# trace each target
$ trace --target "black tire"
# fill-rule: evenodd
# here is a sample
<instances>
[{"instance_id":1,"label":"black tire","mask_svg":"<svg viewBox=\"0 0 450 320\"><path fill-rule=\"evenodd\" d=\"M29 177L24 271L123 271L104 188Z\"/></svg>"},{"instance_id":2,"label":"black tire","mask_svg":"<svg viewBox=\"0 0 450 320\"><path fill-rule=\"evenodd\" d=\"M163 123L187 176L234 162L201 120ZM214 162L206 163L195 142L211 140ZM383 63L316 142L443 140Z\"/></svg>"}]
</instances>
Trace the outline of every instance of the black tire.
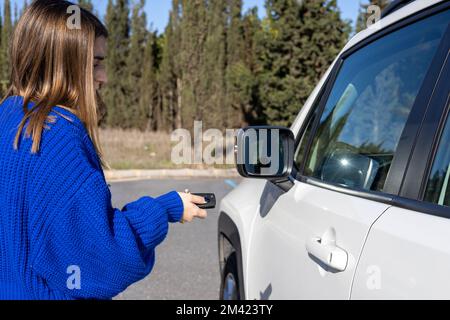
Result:
<instances>
[{"instance_id":1,"label":"black tire","mask_svg":"<svg viewBox=\"0 0 450 320\"><path fill-rule=\"evenodd\" d=\"M237 256L235 252L227 258L224 270L222 277L221 285L220 298L222 300L241 300L240 295L239 278L238 274L237 261ZM232 282L234 282L234 289L232 289Z\"/></svg>"}]
</instances>

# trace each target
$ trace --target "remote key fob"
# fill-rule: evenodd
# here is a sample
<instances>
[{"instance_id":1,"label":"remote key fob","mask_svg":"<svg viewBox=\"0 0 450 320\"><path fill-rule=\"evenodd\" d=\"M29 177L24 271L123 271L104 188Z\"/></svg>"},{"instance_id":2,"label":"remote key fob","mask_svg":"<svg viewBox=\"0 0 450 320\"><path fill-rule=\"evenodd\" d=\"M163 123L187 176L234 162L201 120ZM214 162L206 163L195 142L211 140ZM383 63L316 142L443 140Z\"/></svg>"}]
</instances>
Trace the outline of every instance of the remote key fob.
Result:
<instances>
[{"instance_id":1,"label":"remote key fob","mask_svg":"<svg viewBox=\"0 0 450 320\"><path fill-rule=\"evenodd\" d=\"M197 206L202 209L214 209L216 206L216 199L215 194L211 193L191 193L194 195L199 196L204 198L207 203L205 204L198 204Z\"/></svg>"}]
</instances>

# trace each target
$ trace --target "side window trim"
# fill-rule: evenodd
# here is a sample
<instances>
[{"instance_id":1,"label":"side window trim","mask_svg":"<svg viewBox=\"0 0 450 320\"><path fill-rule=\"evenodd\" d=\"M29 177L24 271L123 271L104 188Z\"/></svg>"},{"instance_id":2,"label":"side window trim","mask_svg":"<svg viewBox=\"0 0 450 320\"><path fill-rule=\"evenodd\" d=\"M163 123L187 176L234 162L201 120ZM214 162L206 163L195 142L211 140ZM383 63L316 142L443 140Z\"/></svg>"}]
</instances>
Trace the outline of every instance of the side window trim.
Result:
<instances>
[{"instance_id":1,"label":"side window trim","mask_svg":"<svg viewBox=\"0 0 450 320\"><path fill-rule=\"evenodd\" d=\"M444 206L445 202L445 198L447 191L449 187L450 179L450 163L448 168L446 176L444 182L443 187L441 191L438 204Z\"/></svg>"},{"instance_id":2,"label":"side window trim","mask_svg":"<svg viewBox=\"0 0 450 320\"><path fill-rule=\"evenodd\" d=\"M419 108L418 101L424 99L430 101L432 92L427 96L423 89L431 81L433 89L438 81L438 74L433 73L437 66L442 66L443 57L441 52L445 43L448 39L449 34L448 28L440 44L438 51L434 57L415 102L411 114L417 113L419 115L410 116L407 121L404 132L398 148L402 153L397 153L394 158L393 165L397 164L392 170L396 175L394 177L391 173L386 182L386 187L389 193L354 189L335 185L308 177L303 175L306 164L304 160L299 169L295 164L294 169L293 177L300 182L314 185L339 192L370 199L384 199L382 202L394 204L402 202L401 187L407 172L410 156L414 148L414 143L409 142L409 147L404 143L403 138L406 131L415 133L413 142L419 134L419 129L416 124L424 118L424 112L418 112ZM447 2L428 8L420 13L406 18L369 37L353 47L342 53L338 59L323 88L319 93L296 138L296 148L300 147L299 145L308 127L311 117L317 112L312 131L305 152L304 159L307 159L311 151L311 147L319 126L320 119L324 111L327 101L332 90L345 59L357 51L364 48L373 42L389 34L414 23L449 9L450 3ZM408 159L402 159L404 170L398 170L401 154L406 154ZM412 199L405 199L409 203ZM405 149L409 150L408 152L402 151Z\"/></svg>"}]
</instances>

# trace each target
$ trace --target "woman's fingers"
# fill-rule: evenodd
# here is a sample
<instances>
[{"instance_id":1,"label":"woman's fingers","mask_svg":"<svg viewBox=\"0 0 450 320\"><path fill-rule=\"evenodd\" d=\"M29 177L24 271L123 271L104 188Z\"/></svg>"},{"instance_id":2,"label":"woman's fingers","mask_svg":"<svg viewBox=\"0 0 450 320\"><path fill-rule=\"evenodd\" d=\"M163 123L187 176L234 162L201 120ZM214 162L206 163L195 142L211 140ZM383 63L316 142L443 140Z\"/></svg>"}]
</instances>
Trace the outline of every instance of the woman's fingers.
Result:
<instances>
[{"instance_id":1,"label":"woman's fingers","mask_svg":"<svg viewBox=\"0 0 450 320\"><path fill-rule=\"evenodd\" d=\"M195 195L191 195L191 202L193 202L195 204L205 204L206 202L204 198L200 196Z\"/></svg>"},{"instance_id":2,"label":"woman's fingers","mask_svg":"<svg viewBox=\"0 0 450 320\"><path fill-rule=\"evenodd\" d=\"M207 218L207 211L203 209L201 209L199 208L196 215L197 218L203 219Z\"/></svg>"},{"instance_id":3,"label":"woman's fingers","mask_svg":"<svg viewBox=\"0 0 450 320\"><path fill-rule=\"evenodd\" d=\"M184 206L183 221L186 222L191 222L196 218L204 219L207 218L207 211L203 209L201 209L196 205L201 204L205 204L206 202L204 198L200 196L184 193L179 193L183 201Z\"/></svg>"}]
</instances>

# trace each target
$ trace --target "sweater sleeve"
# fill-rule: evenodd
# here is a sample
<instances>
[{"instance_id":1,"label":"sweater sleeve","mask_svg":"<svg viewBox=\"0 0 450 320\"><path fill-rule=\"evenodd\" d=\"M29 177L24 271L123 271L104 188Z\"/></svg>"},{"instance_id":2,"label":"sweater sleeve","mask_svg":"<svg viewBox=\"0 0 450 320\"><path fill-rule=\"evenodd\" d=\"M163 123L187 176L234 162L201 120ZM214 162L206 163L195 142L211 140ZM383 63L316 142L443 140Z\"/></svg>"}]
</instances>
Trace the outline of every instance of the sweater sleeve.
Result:
<instances>
[{"instance_id":1,"label":"sweater sleeve","mask_svg":"<svg viewBox=\"0 0 450 320\"><path fill-rule=\"evenodd\" d=\"M142 279L150 273L155 261L155 249L164 239L168 231L168 222L178 220L183 210L181 199L175 191L156 198L145 197L127 205L121 210L112 208L110 196L101 174L95 173L89 177L61 211L48 223L44 238L40 244L37 255L32 267L35 272L46 281L52 290L56 290L71 298L80 299L109 299L123 291L130 285Z\"/></svg>"}]
</instances>

